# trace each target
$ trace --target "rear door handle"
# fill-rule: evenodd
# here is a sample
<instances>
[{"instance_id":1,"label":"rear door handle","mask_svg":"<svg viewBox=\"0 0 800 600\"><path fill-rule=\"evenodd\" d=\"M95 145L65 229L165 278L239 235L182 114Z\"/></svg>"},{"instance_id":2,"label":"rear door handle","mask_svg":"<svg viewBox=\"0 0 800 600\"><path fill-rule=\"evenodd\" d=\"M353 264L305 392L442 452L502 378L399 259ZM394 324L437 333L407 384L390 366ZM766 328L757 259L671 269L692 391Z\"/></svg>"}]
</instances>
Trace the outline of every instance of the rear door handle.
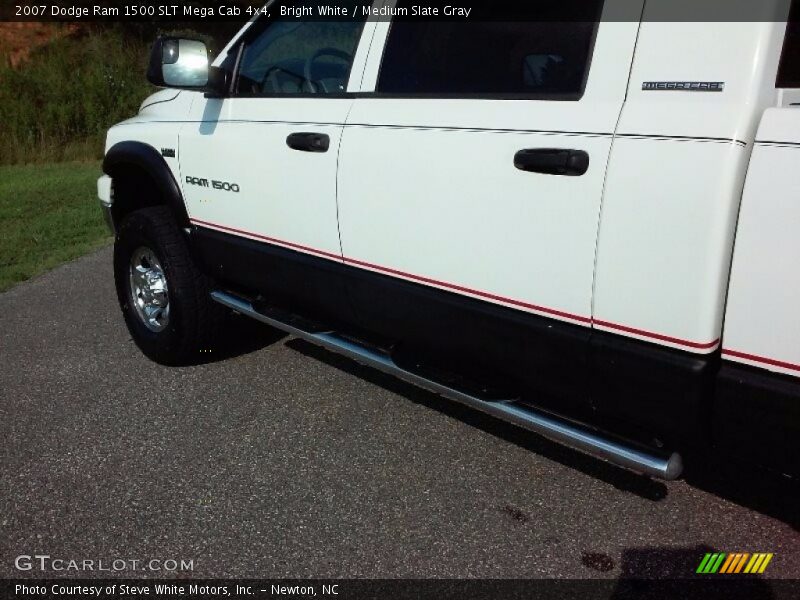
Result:
<instances>
[{"instance_id":1,"label":"rear door handle","mask_svg":"<svg viewBox=\"0 0 800 600\"><path fill-rule=\"evenodd\" d=\"M330 146L330 140L329 136L325 134L304 132L291 133L287 138L286 142L289 147L295 150L309 152L327 152Z\"/></svg>"},{"instance_id":2,"label":"rear door handle","mask_svg":"<svg viewBox=\"0 0 800 600\"><path fill-rule=\"evenodd\" d=\"M517 152L514 158L514 164L516 168L525 171L554 175L571 176L581 176L587 172L590 161L588 153L582 150L543 148L539 149L524 149Z\"/></svg>"}]
</instances>

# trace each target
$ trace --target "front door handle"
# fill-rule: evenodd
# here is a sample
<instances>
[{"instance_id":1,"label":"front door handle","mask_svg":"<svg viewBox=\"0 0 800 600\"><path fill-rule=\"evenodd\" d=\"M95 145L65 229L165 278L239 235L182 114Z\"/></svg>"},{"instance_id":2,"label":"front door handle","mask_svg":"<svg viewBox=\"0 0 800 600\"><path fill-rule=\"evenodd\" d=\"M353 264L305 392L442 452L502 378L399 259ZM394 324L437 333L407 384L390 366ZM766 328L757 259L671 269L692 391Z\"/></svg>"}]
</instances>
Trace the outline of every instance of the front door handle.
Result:
<instances>
[{"instance_id":1,"label":"front door handle","mask_svg":"<svg viewBox=\"0 0 800 600\"><path fill-rule=\"evenodd\" d=\"M295 150L309 152L327 152L330 146L330 140L329 136L325 134L304 132L290 134L287 138L286 142L289 147Z\"/></svg>"},{"instance_id":2,"label":"front door handle","mask_svg":"<svg viewBox=\"0 0 800 600\"><path fill-rule=\"evenodd\" d=\"M543 148L541 149L524 149L517 152L514 158L514 164L516 168L525 171L552 175L573 176L581 176L587 172L590 161L588 153L582 150L560 149Z\"/></svg>"}]
</instances>

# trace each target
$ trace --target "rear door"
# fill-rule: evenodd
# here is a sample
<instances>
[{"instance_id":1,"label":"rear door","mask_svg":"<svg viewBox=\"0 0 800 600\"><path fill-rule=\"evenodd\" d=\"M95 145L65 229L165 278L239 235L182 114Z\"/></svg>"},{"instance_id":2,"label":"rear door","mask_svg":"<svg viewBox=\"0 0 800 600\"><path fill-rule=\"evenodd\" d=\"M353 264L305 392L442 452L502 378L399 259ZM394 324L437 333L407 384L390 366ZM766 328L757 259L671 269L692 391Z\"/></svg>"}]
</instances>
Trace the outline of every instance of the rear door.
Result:
<instances>
[{"instance_id":1,"label":"rear door","mask_svg":"<svg viewBox=\"0 0 800 600\"><path fill-rule=\"evenodd\" d=\"M600 22L603 1L541 2L543 19L511 22L422 22L409 19L379 24L367 64L362 92L348 116L339 163L338 200L342 247L345 263L374 275L374 285L356 285L352 295L362 317L372 329L393 316L407 328L414 321L438 332L427 340L457 336L460 323L433 321L410 306L399 292L377 303L376 289L390 285L386 278L405 281L437 293L476 300L471 312L498 309L503 318L545 318L545 329L560 322L574 352L532 351L532 341L517 340L533 378L543 379L564 361L580 361L591 324L595 248L605 171L619 114L624 100L638 26L636 19ZM513 362L508 351L491 347L512 344L511 339L495 339L514 330L472 324L479 342L460 337L459 346L478 363ZM617 0L607 0L605 10L619 9ZM412 2L398 1L396 9L410 9Z\"/></svg>"}]
</instances>

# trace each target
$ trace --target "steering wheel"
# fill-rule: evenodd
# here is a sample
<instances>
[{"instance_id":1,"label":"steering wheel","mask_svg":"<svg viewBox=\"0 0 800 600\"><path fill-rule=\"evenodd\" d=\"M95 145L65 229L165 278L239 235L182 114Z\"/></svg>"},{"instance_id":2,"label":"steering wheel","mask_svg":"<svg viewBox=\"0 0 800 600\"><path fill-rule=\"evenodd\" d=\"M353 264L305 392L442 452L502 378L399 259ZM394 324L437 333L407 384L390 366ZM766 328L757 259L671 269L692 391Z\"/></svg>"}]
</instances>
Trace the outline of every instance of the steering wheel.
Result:
<instances>
[{"instance_id":1,"label":"steering wheel","mask_svg":"<svg viewBox=\"0 0 800 600\"><path fill-rule=\"evenodd\" d=\"M331 56L342 60L348 63L352 61L352 56L341 50L330 47L326 47L318 50L307 59L304 66L304 76L312 93L318 93L317 84L319 84L324 92L328 94L328 90L323 81L315 82L313 75L313 71L314 63L322 56Z\"/></svg>"}]
</instances>

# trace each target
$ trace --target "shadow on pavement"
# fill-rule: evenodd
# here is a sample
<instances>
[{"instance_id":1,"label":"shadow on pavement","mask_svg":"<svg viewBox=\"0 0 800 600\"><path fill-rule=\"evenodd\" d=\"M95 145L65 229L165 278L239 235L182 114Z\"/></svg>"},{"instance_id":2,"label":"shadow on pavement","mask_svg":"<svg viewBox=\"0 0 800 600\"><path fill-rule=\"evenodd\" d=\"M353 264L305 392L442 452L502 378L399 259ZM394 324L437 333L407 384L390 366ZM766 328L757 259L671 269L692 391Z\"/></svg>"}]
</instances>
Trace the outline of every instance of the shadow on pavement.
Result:
<instances>
[{"instance_id":1,"label":"shadow on pavement","mask_svg":"<svg viewBox=\"0 0 800 600\"><path fill-rule=\"evenodd\" d=\"M582 472L624 491L652 501L659 501L667 497L668 489L663 483L625 470L563 446L558 445L525 430L488 416L371 368L363 366L351 360L299 339L291 339L286 345L294 350L402 396L411 401L437 411L551 460Z\"/></svg>"},{"instance_id":2,"label":"shadow on pavement","mask_svg":"<svg viewBox=\"0 0 800 600\"><path fill-rule=\"evenodd\" d=\"M344 357L296 338L285 343L289 348L400 395L411 401L451 417L532 452L644 499L656 502L667 497L668 486L660 481L628 471L553 442L515 426L493 418ZM797 499L800 486L796 482L738 464L714 462L686 473L685 480L689 485L786 523L800 531L800 513L797 509ZM196 364L207 364L251 353L288 338L286 334L245 317L234 315L215 353ZM697 553L697 549L690 549L685 551Z\"/></svg>"},{"instance_id":3,"label":"shadow on pavement","mask_svg":"<svg viewBox=\"0 0 800 600\"><path fill-rule=\"evenodd\" d=\"M800 485L797 481L781 477L753 466L736 462L722 462L718 459L685 475L687 483L696 488L723 498L742 506L781 521L800 532L800 509L797 501L800 496Z\"/></svg>"},{"instance_id":4,"label":"shadow on pavement","mask_svg":"<svg viewBox=\"0 0 800 600\"><path fill-rule=\"evenodd\" d=\"M706 553L713 553L721 551L739 551L743 549L717 549L702 544L695 547L668 547L628 548L623 551L620 566L620 575L610 599L633 598L641 599L658 598L702 598L710 600L731 600L735 599L762 600L796 597L797 581L771 581L761 576L738 574L717 574L697 575L696 571Z\"/></svg>"},{"instance_id":5,"label":"shadow on pavement","mask_svg":"<svg viewBox=\"0 0 800 600\"><path fill-rule=\"evenodd\" d=\"M287 343L290 348L405 397L412 401L443 413L542 456L612 485L621 490L651 501L660 501L668 495L668 488L663 482L631 472L594 458L473 410L368 367L359 364L299 339L293 339ZM796 482L743 464L728 462L721 464L717 461L687 472L684 480L691 486L786 523L800 531L800 511L796 506L800 485Z\"/></svg>"},{"instance_id":6,"label":"shadow on pavement","mask_svg":"<svg viewBox=\"0 0 800 600\"><path fill-rule=\"evenodd\" d=\"M247 317L231 314L212 351L202 353L188 365L181 366L197 366L216 363L252 353L279 342L287 337L287 334Z\"/></svg>"}]
</instances>

